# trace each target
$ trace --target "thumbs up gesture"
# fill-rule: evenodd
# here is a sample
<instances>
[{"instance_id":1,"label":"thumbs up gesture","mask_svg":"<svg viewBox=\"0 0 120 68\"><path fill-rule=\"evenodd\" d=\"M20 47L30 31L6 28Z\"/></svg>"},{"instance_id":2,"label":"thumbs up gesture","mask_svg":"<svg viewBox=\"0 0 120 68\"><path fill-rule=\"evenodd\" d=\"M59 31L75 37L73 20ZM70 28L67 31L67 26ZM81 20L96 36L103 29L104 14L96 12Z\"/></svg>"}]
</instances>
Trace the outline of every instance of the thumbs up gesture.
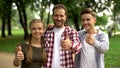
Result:
<instances>
[{"instance_id":1,"label":"thumbs up gesture","mask_svg":"<svg viewBox=\"0 0 120 68\"><path fill-rule=\"evenodd\" d=\"M94 34L86 34L86 42L91 45L93 45L95 41L93 35Z\"/></svg>"},{"instance_id":2,"label":"thumbs up gesture","mask_svg":"<svg viewBox=\"0 0 120 68\"><path fill-rule=\"evenodd\" d=\"M64 40L63 38L60 42L62 49L67 50L71 48L71 44L72 44L69 38L69 36L67 32L65 34L66 39Z\"/></svg>"},{"instance_id":3,"label":"thumbs up gesture","mask_svg":"<svg viewBox=\"0 0 120 68\"><path fill-rule=\"evenodd\" d=\"M20 44L18 44L16 48L16 59L17 57L18 61L22 62L20 61L24 60L24 55L21 48Z\"/></svg>"}]
</instances>

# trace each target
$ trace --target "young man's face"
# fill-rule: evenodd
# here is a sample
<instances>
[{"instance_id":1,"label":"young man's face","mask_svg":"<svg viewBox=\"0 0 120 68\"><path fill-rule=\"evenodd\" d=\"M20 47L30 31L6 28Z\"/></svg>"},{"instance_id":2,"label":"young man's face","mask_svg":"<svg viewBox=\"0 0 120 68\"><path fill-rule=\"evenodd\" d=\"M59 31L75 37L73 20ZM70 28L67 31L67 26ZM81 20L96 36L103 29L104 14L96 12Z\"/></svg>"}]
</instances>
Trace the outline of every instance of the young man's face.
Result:
<instances>
[{"instance_id":1,"label":"young man's face","mask_svg":"<svg viewBox=\"0 0 120 68\"><path fill-rule=\"evenodd\" d=\"M65 13L65 10L61 8L57 9L55 9L52 17L53 17L54 25L56 28L63 28L64 27L64 23L65 23L67 17Z\"/></svg>"},{"instance_id":2,"label":"young man's face","mask_svg":"<svg viewBox=\"0 0 120 68\"><path fill-rule=\"evenodd\" d=\"M96 18L94 17L90 14L84 14L81 16L82 20L82 25L84 29L89 30L93 29L96 22Z\"/></svg>"}]
</instances>

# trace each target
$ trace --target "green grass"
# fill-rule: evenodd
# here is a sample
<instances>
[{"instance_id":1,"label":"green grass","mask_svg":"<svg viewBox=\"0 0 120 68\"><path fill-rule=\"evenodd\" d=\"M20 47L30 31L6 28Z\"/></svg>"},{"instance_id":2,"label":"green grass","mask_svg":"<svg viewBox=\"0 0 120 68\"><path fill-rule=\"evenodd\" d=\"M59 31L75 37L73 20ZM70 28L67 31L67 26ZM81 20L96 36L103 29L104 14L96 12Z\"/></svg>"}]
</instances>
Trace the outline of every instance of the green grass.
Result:
<instances>
[{"instance_id":1,"label":"green grass","mask_svg":"<svg viewBox=\"0 0 120 68\"><path fill-rule=\"evenodd\" d=\"M110 39L110 47L109 52L108 50L105 54L105 68L120 68L120 35L117 35L111 38ZM0 38L0 51L9 52L13 53L15 49L17 43L19 42L23 42L24 41L23 38L23 31L21 31L15 30L17 31L12 31L13 35L14 36L10 36L6 38Z\"/></svg>"},{"instance_id":2,"label":"green grass","mask_svg":"<svg viewBox=\"0 0 120 68\"><path fill-rule=\"evenodd\" d=\"M13 36L12 34L12 36L8 36L5 38L0 37L0 51L9 52L13 53L15 49L17 43L19 42L23 42L24 41L23 38L24 37L23 32L22 30L16 30L12 31ZM1 32L0 31L0 33L1 33ZM7 35L7 32L6 33Z\"/></svg>"},{"instance_id":3,"label":"green grass","mask_svg":"<svg viewBox=\"0 0 120 68\"><path fill-rule=\"evenodd\" d=\"M117 35L111 38L110 39L110 48L108 52L106 53L105 54L105 64L106 68L120 68L120 35Z\"/></svg>"}]
</instances>

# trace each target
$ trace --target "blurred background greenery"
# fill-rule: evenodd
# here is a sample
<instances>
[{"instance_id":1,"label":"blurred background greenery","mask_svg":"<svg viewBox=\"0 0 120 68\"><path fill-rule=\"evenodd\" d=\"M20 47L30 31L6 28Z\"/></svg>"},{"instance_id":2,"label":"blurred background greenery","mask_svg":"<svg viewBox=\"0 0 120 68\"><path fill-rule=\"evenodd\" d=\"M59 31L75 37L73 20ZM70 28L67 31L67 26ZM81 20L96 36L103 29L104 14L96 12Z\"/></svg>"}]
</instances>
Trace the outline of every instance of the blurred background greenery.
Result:
<instances>
[{"instance_id":1,"label":"blurred background greenery","mask_svg":"<svg viewBox=\"0 0 120 68\"><path fill-rule=\"evenodd\" d=\"M96 12L97 16L97 21L96 26L108 34L110 39L110 47L109 51L105 53L105 64L106 68L120 68L120 44L119 46L120 42L117 40L120 40L120 5L120 0L0 0L0 38L0 51L13 53L17 43L20 42L24 42L27 38L29 33L28 28L29 23L31 19L37 18L43 20L43 21L46 26L49 24L53 23L52 18L51 20L52 10L53 6L59 3L63 4L67 7L68 11L67 16L68 14L68 18L66 24L75 29L78 31L82 29L81 22L80 13L84 8L89 7L93 9Z\"/></svg>"}]
</instances>

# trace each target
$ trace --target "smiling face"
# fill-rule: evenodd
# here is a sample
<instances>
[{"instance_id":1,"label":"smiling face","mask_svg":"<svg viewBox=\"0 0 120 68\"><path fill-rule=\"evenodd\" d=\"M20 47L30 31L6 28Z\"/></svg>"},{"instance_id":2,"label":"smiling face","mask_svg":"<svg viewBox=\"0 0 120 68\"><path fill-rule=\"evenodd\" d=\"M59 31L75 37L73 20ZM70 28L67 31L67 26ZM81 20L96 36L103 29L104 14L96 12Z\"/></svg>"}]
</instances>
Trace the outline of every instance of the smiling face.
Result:
<instances>
[{"instance_id":1,"label":"smiling face","mask_svg":"<svg viewBox=\"0 0 120 68\"><path fill-rule=\"evenodd\" d=\"M90 14L86 14L88 13L81 15L82 20L82 24L83 28L87 30L87 31L90 30L94 29L94 26L96 22L96 18L94 17Z\"/></svg>"},{"instance_id":2,"label":"smiling face","mask_svg":"<svg viewBox=\"0 0 120 68\"><path fill-rule=\"evenodd\" d=\"M32 38L36 39L40 39L43 34L44 30L43 23L39 22L33 22L35 23L31 23L30 29L31 35L32 33Z\"/></svg>"},{"instance_id":3,"label":"smiling face","mask_svg":"<svg viewBox=\"0 0 120 68\"><path fill-rule=\"evenodd\" d=\"M81 13L80 15L82 20L82 25L84 29L88 32L94 32L95 30L94 26L95 28L96 18L96 13L92 10L94 9L89 8L85 8Z\"/></svg>"},{"instance_id":4,"label":"smiling face","mask_svg":"<svg viewBox=\"0 0 120 68\"><path fill-rule=\"evenodd\" d=\"M64 23L65 23L67 17L65 13L65 10L61 8L57 8L59 9L54 9L54 13L52 17L53 17L54 25L56 28L60 28L64 27Z\"/></svg>"}]
</instances>

